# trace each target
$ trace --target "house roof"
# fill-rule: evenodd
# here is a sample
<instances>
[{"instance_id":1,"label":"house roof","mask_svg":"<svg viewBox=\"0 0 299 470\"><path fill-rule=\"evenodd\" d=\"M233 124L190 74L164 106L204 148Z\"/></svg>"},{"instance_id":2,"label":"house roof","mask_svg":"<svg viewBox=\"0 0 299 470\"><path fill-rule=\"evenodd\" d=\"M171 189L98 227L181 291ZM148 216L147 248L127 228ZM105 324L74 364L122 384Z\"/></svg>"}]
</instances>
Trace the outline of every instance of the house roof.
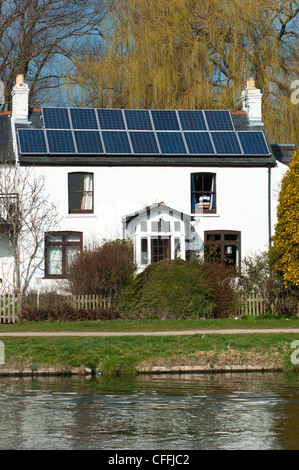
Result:
<instances>
[{"instance_id":1,"label":"house roof","mask_svg":"<svg viewBox=\"0 0 299 470\"><path fill-rule=\"evenodd\" d=\"M250 127L246 111L231 112L223 110L218 111L200 110L195 111L153 110L125 110L70 108L44 108L30 110L28 122L15 122L15 143L18 150L18 157L21 164L50 165L77 165L120 166L124 165L139 166L145 165L182 166L274 166L276 162L263 125ZM9 154L13 156L12 145L14 138L10 126L11 115L1 113L0 118L0 146L2 150L6 145L10 149Z\"/></svg>"},{"instance_id":2,"label":"house roof","mask_svg":"<svg viewBox=\"0 0 299 470\"><path fill-rule=\"evenodd\" d=\"M296 146L295 144L272 144L271 147L273 155L275 159L286 165L289 165L292 157L294 153Z\"/></svg>"},{"instance_id":3,"label":"house roof","mask_svg":"<svg viewBox=\"0 0 299 470\"><path fill-rule=\"evenodd\" d=\"M183 221L183 218L191 219L191 216L180 211L176 209L174 209L168 206L163 202L158 202L160 203L154 203L148 206L143 207L143 208L138 211L128 214L123 219L126 224L126 226L133 220L140 216L160 210L168 211L171 212L179 214Z\"/></svg>"}]
</instances>

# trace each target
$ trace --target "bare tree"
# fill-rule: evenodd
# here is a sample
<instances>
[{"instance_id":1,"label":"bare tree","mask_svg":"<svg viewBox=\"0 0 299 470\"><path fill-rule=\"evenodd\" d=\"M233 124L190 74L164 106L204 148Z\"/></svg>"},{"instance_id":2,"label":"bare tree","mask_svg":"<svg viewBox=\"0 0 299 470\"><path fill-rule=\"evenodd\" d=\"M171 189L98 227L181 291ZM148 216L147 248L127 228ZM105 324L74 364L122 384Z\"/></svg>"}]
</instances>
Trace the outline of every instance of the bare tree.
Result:
<instances>
[{"instance_id":1,"label":"bare tree","mask_svg":"<svg viewBox=\"0 0 299 470\"><path fill-rule=\"evenodd\" d=\"M56 227L60 220L56 206L50 201L45 191L45 176L36 175L34 168L20 167L10 164L3 164L0 169L0 235L8 241L9 255L13 259L13 263L6 262L6 267L2 257L2 274L5 288L11 288L16 292L25 293L35 271L40 267L44 258L43 245L45 233Z\"/></svg>"},{"instance_id":2,"label":"bare tree","mask_svg":"<svg viewBox=\"0 0 299 470\"><path fill-rule=\"evenodd\" d=\"M13 85L14 79L17 74L24 74L30 86L30 102L31 106L38 101L40 106L43 93L49 96L51 89L59 87L61 76L61 58L70 59L78 48L86 40L92 36L94 43L101 37L100 24L107 11L106 4L110 4L108 0L0 0L0 78L6 85L6 101L5 105L7 109L11 109L11 102L10 91Z\"/></svg>"}]
</instances>

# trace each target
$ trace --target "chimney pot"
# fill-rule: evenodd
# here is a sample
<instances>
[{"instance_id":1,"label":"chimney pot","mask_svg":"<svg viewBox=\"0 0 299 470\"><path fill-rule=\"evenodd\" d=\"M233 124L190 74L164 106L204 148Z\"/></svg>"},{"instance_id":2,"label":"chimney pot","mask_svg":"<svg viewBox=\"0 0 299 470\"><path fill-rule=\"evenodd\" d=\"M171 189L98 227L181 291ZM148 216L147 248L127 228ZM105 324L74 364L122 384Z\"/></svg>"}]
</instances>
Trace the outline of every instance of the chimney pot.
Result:
<instances>
[{"instance_id":1,"label":"chimney pot","mask_svg":"<svg viewBox=\"0 0 299 470\"><path fill-rule=\"evenodd\" d=\"M252 89L256 88L255 84L255 80L254 77L249 77L247 80L247 89L250 89L248 88Z\"/></svg>"},{"instance_id":2,"label":"chimney pot","mask_svg":"<svg viewBox=\"0 0 299 470\"><path fill-rule=\"evenodd\" d=\"M24 74L18 74L16 77L16 85L20 85L24 84Z\"/></svg>"}]
</instances>

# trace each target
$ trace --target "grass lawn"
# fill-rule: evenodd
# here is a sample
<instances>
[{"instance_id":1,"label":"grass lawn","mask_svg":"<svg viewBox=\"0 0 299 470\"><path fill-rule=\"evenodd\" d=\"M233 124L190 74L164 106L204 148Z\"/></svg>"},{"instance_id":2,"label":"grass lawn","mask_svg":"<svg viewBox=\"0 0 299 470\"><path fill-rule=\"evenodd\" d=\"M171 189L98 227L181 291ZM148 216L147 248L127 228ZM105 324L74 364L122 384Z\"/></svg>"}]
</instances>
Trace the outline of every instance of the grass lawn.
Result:
<instances>
[{"instance_id":1,"label":"grass lawn","mask_svg":"<svg viewBox=\"0 0 299 470\"><path fill-rule=\"evenodd\" d=\"M299 370L291 362L292 349L290 344L295 340L299 340L299 319L251 317L251 318L216 320L141 320L129 321L122 320L98 322L22 322L12 325L0 324L0 332L72 332L80 331L125 332L209 329L266 328L298 328L298 333L255 334L251 335L237 334L202 334L175 336L156 336L80 337L0 337L5 347L5 366L25 364L33 369L41 365L66 365L74 367L84 366L105 374L135 374L137 367L185 365L212 365L216 366L227 365L263 365L266 369L270 366L287 370Z\"/></svg>"},{"instance_id":2,"label":"grass lawn","mask_svg":"<svg viewBox=\"0 0 299 470\"><path fill-rule=\"evenodd\" d=\"M280 317L278 318L274 317L270 318L259 316L255 316L236 319L232 318L226 319L209 319L187 320L112 320L108 321L68 322L22 322L14 324L0 324L0 332L18 331L22 332L39 332L46 331L50 332L69 331L82 331L86 332L91 331L116 332L125 331L129 332L148 331L159 331L205 329L211 329L266 328L299 328L299 318L294 317L290 318Z\"/></svg>"},{"instance_id":3,"label":"grass lawn","mask_svg":"<svg viewBox=\"0 0 299 470\"><path fill-rule=\"evenodd\" d=\"M275 334L233 335L226 334L194 335L151 337L137 336L123 337L31 337L2 337L5 348L5 366L24 364L30 367L47 364L54 365L68 365L74 367L84 366L99 371L104 374L134 374L138 366L148 367L158 365L170 366L177 365L201 365L205 366L211 364L215 366L228 365L263 365L266 369L269 365L286 370L294 370L297 366L292 365L290 358L292 352L291 343L299 337L293 334L279 333Z\"/></svg>"}]
</instances>

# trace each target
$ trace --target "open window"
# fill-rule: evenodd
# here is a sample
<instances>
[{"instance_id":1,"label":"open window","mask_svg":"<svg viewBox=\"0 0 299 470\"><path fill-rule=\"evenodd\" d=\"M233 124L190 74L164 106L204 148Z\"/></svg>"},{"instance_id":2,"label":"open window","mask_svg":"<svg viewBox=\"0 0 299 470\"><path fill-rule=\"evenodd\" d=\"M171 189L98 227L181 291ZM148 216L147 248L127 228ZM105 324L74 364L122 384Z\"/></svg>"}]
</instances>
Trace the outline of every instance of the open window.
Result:
<instances>
[{"instance_id":1,"label":"open window","mask_svg":"<svg viewBox=\"0 0 299 470\"><path fill-rule=\"evenodd\" d=\"M45 278L66 278L71 264L74 258L77 254L82 253L83 245L83 236L82 232L60 232L48 232L45 236Z\"/></svg>"},{"instance_id":2,"label":"open window","mask_svg":"<svg viewBox=\"0 0 299 470\"><path fill-rule=\"evenodd\" d=\"M197 214L210 213L216 213L216 173L192 173L191 176L191 213Z\"/></svg>"},{"instance_id":3,"label":"open window","mask_svg":"<svg viewBox=\"0 0 299 470\"><path fill-rule=\"evenodd\" d=\"M94 213L93 203L94 199L93 194L93 174L84 172L75 172L68 174L68 184L69 206L69 213Z\"/></svg>"},{"instance_id":4,"label":"open window","mask_svg":"<svg viewBox=\"0 0 299 470\"><path fill-rule=\"evenodd\" d=\"M205 247L205 260L213 262L223 262L225 265L234 267L238 270L240 270L241 260L241 231L236 231L217 230L213 231L205 231L204 235Z\"/></svg>"}]
</instances>

